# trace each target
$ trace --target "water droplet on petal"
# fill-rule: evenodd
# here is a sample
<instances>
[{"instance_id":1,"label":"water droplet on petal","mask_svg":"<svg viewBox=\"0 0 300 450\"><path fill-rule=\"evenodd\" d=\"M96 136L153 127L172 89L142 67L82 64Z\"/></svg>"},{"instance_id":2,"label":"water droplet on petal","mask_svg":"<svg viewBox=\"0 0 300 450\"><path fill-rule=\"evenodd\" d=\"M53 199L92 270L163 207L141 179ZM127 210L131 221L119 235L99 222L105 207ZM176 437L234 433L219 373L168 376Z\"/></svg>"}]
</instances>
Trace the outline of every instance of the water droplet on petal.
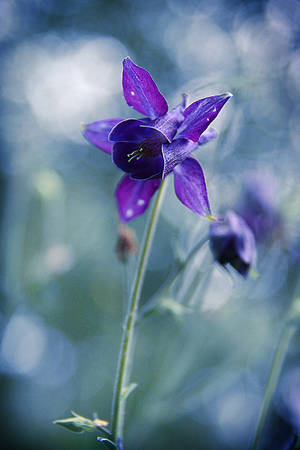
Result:
<instances>
[{"instance_id":1,"label":"water droplet on petal","mask_svg":"<svg viewBox=\"0 0 300 450\"><path fill-rule=\"evenodd\" d=\"M213 112L216 112L217 110L215 106L213 109Z\"/></svg>"},{"instance_id":2,"label":"water droplet on petal","mask_svg":"<svg viewBox=\"0 0 300 450\"><path fill-rule=\"evenodd\" d=\"M143 199L138 199L137 203L139 207L140 206L143 206L145 204L145 200Z\"/></svg>"},{"instance_id":3,"label":"water droplet on petal","mask_svg":"<svg viewBox=\"0 0 300 450\"><path fill-rule=\"evenodd\" d=\"M133 97L135 94L135 92L133 91L134 90L130 91L130 93Z\"/></svg>"},{"instance_id":4,"label":"water droplet on petal","mask_svg":"<svg viewBox=\"0 0 300 450\"><path fill-rule=\"evenodd\" d=\"M126 217L129 218L133 215L133 211L131 208L127 210L126 213Z\"/></svg>"},{"instance_id":5,"label":"water droplet on petal","mask_svg":"<svg viewBox=\"0 0 300 450\"><path fill-rule=\"evenodd\" d=\"M210 119L209 118L206 119L209 123Z\"/></svg>"}]
</instances>

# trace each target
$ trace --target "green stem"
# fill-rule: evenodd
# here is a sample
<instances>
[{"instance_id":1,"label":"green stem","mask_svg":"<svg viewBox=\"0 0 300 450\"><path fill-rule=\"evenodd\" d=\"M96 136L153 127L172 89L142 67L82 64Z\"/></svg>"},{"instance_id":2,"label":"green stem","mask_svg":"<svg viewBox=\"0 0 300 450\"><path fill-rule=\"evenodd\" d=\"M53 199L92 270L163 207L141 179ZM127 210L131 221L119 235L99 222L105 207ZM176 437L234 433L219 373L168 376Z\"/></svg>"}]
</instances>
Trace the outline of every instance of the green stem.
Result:
<instances>
[{"instance_id":1,"label":"green stem","mask_svg":"<svg viewBox=\"0 0 300 450\"><path fill-rule=\"evenodd\" d=\"M272 399L277 383L289 344L294 334L297 327L296 323L291 321L287 321L282 331L279 342L278 346L274 355L270 372L261 408L257 424L255 437L252 445L251 450L257 450L260 442Z\"/></svg>"},{"instance_id":2,"label":"green stem","mask_svg":"<svg viewBox=\"0 0 300 450\"><path fill-rule=\"evenodd\" d=\"M180 263L180 264L170 284L172 285L176 279L180 274L187 266L190 262L195 256L205 243L208 239L208 236L205 236L202 240L198 242L188 255L184 262Z\"/></svg>"},{"instance_id":3,"label":"green stem","mask_svg":"<svg viewBox=\"0 0 300 450\"><path fill-rule=\"evenodd\" d=\"M125 414L126 398L125 390L129 382L130 369L133 352L134 334L139 303L141 293L147 264L159 214L167 182L163 181L158 192L150 218L145 233L143 244L141 250L136 276L134 282L128 308L128 313L126 317L121 346L116 377L112 409L112 437L115 443L119 439L123 440L123 431Z\"/></svg>"}]
</instances>

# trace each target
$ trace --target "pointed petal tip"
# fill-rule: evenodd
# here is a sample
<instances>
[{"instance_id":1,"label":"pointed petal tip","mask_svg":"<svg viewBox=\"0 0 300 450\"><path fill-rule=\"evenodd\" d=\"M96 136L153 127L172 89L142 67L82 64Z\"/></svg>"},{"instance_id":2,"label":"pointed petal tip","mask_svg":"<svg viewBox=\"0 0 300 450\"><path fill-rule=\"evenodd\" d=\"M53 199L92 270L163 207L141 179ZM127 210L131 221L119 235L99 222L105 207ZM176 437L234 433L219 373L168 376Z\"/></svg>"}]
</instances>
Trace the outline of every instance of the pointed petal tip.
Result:
<instances>
[{"instance_id":1,"label":"pointed petal tip","mask_svg":"<svg viewBox=\"0 0 300 450\"><path fill-rule=\"evenodd\" d=\"M189 95L185 93L182 93L182 107L185 108L187 107L188 99L189 101Z\"/></svg>"},{"instance_id":2,"label":"pointed petal tip","mask_svg":"<svg viewBox=\"0 0 300 450\"><path fill-rule=\"evenodd\" d=\"M177 138L183 138L192 140L193 142L197 142L202 134L218 115L223 107L232 95L229 91L222 94L203 98L189 105L184 111L185 118L178 131Z\"/></svg>"},{"instance_id":3,"label":"pointed petal tip","mask_svg":"<svg viewBox=\"0 0 300 450\"><path fill-rule=\"evenodd\" d=\"M175 192L179 200L187 207L200 216L206 217L211 215L204 175L201 166L196 159L188 157L182 163L175 167L174 172L174 180Z\"/></svg>"},{"instance_id":4,"label":"pointed petal tip","mask_svg":"<svg viewBox=\"0 0 300 450\"><path fill-rule=\"evenodd\" d=\"M153 120L164 115L168 110L167 102L159 90L148 71L137 65L127 56L123 61L123 73L122 78L123 94L128 106L132 107L137 111Z\"/></svg>"},{"instance_id":5,"label":"pointed petal tip","mask_svg":"<svg viewBox=\"0 0 300 450\"><path fill-rule=\"evenodd\" d=\"M111 153L113 144L112 142L109 142L108 137L110 132L114 126L124 120L117 118L113 118L111 119L107 119L94 122L86 124L81 123L81 132L84 138L93 145L103 151L107 153Z\"/></svg>"},{"instance_id":6,"label":"pointed petal tip","mask_svg":"<svg viewBox=\"0 0 300 450\"><path fill-rule=\"evenodd\" d=\"M128 56L124 58L123 61L123 66L128 63L133 63L130 57Z\"/></svg>"},{"instance_id":7,"label":"pointed petal tip","mask_svg":"<svg viewBox=\"0 0 300 450\"><path fill-rule=\"evenodd\" d=\"M250 278L252 278L254 280L256 280L260 278L261 276L253 266L250 270L250 274L249 272Z\"/></svg>"}]
</instances>

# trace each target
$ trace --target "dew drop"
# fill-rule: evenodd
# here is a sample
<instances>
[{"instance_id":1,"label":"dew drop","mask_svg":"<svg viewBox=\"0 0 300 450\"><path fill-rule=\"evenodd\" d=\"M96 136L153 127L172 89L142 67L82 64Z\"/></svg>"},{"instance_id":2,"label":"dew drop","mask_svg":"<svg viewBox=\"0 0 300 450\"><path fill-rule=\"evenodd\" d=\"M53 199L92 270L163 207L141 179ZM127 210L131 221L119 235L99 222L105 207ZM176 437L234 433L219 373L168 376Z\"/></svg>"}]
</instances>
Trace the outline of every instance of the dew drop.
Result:
<instances>
[{"instance_id":1,"label":"dew drop","mask_svg":"<svg viewBox=\"0 0 300 450\"><path fill-rule=\"evenodd\" d=\"M133 213L133 211L131 208L127 210L126 213L126 217L128 218L132 217Z\"/></svg>"},{"instance_id":2,"label":"dew drop","mask_svg":"<svg viewBox=\"0 0 300 450\"><path fill-rule=\"evenodd\" d=\"M133 91L130 91L131 96L134 96L135 94L136 93L132 90Z\"/></svg>"},{"instance_id":3,"label":"dew drop","mask_svg":"<svg viewBox=\"0 0 300 450\"><path fill-rule=\"evenodd\" d=\"M209 118L206 119L209 123L210 119Z\"/></svg>"},{"instance_id":4,"label":"dew drop","mask_svg":"<svg viewBox=\"0 0 300 450\"><path fill-rule=\"evenodd\" d=\"M213 112L216 112L217 110L215 106L213 109Z\"/></svg>"},{"instance_id":5,"label":"dew drop","mask_svg":"<svg viewBox=\"0 0 300 450\"><path fill-rule=\"evenodd\" d=\"M143 206L145 204L145 200L143 199L138 199L137 203L139 207L140 206Z\"/></svg>"}]
</instances>

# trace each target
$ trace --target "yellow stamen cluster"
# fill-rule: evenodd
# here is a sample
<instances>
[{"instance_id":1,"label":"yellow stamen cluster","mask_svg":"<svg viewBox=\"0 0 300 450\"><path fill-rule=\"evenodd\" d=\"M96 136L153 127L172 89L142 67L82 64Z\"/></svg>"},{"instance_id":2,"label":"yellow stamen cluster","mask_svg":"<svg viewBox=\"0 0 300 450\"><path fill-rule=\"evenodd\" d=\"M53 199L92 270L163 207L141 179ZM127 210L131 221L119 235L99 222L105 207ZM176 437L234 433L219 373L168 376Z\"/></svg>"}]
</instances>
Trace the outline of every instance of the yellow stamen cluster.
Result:
<instances>
[{"instance_id":1,"label":"yellow stamen cluster","mask_svg":"<svg viewBox=\"0 0 300 450\"><path fill-rule=\"evenodd\" d=\"M128 160L128 162L130 162L135 159L138 160L141 158L142 158L143 154L145 151L146 150L142 147L139 147L139 148L135 150L131 153L127 154Z\"/></svg>"}]
</instances>

